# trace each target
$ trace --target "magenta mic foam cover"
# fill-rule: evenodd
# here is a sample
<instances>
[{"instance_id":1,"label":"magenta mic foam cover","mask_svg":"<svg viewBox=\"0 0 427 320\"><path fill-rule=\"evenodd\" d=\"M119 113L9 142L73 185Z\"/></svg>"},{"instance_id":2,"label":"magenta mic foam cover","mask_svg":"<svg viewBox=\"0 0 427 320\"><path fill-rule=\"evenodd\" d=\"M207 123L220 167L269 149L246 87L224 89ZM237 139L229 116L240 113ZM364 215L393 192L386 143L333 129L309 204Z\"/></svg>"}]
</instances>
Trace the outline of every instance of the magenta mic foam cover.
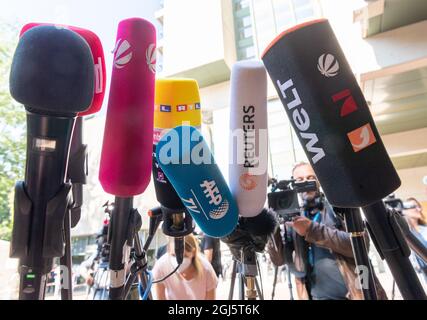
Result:
<instances>
[{"instance_id":1,"label":"magenta mic foam cover","mask_svg":"<svg viewBox=\"0 0 427 320\"><path fill-rule=\"evenodd\" d=\"M143 193L150 182L152 159L152 148L154 101L156 49L156 31L154 26L148 21L138 18L125 19L119 23L116 44L114 51L114 59L110 92L101 158L99 178L102 186L107 193L122 197L129 197Z\"/></svg>"}]
</instances>

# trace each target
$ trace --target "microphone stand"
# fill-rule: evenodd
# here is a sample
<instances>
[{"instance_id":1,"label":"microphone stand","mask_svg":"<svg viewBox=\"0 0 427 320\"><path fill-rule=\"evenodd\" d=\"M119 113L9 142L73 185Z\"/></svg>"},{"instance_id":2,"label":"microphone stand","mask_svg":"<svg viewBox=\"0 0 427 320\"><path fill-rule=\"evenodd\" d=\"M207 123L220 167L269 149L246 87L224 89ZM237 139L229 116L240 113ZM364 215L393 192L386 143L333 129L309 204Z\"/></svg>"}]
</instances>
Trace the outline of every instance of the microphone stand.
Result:
<instances>
[{"instance_id":1,"label":"microphone stand","mask_svg":"<svg viewBox=\"0 0 427 320\"><path fill-rule=\"evenodd\" d=\"M365 229L359 208L338 208L334 207L334 211L342 214L345 220L346 230L350 235L353 252L355 259L359 282L365 300L378 300L377 292L375 284L373 269L368 254L367 247L365 241ZM362 268L368 268L368 272L367 276L368 280L367 284L363 283L363 278L360 272L364 272Z\"/></svg>"},{"instance_id":2,"label":"microphone stand","mask_svg":"<svg viewBox=\"0 0 427 320\"><path fill-rule=\"evenodd\" d=\"M70 218L71 214L71 210L68 210L65 215L64 224L65 251L64 255L60 259L60 263L62 271L61 297L61 300L72 300L72 266L71 243L71 220Z\"/></svg>"},{"instance_id":3,"label":"microphone stand","mask_svg":"<svg viewBox=\"0 0 427 320\"><path fill-rule=\"evenodd\" d=\"M64 222L71 205L71 184L65 181L69 151L70 141L61 137L71 137L74 124L76 117L46 116L27 111L27 155L25 181L18 182L15 187L14 223L12 233L10 256L14 258L19 258L19 269L20 277L19 300L44 300L47 273L51 271L53 263L53 258L64 256Z\"/></svg>"},{"instance_id":4,"label":"microphone stand","mask_svg":"<svg viewBox=\"0 0 427 320\"><path fill-rule=\"evenodd\" d=\"M165 235L175 238L175 252L177 263L180 264L182 263L184 254L184 236L191 234L194 230L195 226L192 218L190 214L183 209L171 209L161 205L161 209L163 216L163 221L162 230Z\"/></svg>"},{"instance_id":5,"label":"microphone stand","mask_svg":"<svg viewBox=\"0 0 427 320\"><path fill-rule=\"evenodd\" d=\"M65 216L64 225L65 253L60 259L60 264L62 271L61 300L72 300L72 266L71 243L71 228L75 227L80 219L81 213L81 207L83 203L83 184L86 184L87 171L87 145L82 144L83 136L83 121L82 117L77 117L74 127L73 134L71 141L70 152L67 173L67 178L72 182L72 195L73 201L72 206Z\"/></svg>"},{"instance_id":6,"label":"microphone stand","mask_svg":"<svg viewBox=\"0 0 427 320\"><path fill-rule=\"evenodd\" d=\"M130 251L133 246L134 234L134 228L132 224L134 223L137 215L140 217L137 211L133 207L133 197L123 197L115 196L114 207L110 222L110 255L109 257L110 279L109 300L121 300L125 299L126 269L129 262L131 252Z\"/></svg>"},{"instance_id":7,"label":"microphone stand","mask_svg":"<svg viewBox=\"0 0 427 320\"><path fill-rule=\"evenodd\" d=\"M125 291L124 297L127 297L136 278L139 277L140 281L141 281L144 288L147 289L149 283L146 271L148 264L147 257L146 253L162 220L162 211L158 208L150 210L150 217L149 234L143 248L141 245L141 242L138 233L139 228L134 228L134 247L133 258L135 262L132 265L130 275L126 282ZM152 300L151 291L148 295L148 299Z\"/></svg>"},{"instance_id":8,"label":"microphone stand","mask_svg":"<svg viewBox=\"0 0 427 320\"><path fill-rule=\"evenodd\" d=\"M241 253L241 261L237 261L237 260L233 258L232 274L229 295L229 300L233 299L236 274L239 273L239 300L245 300L245 295L248 300L257 300L257 294L262 301L264 298L256 277L258 275L256 255L255 251L249 248L249 249L242 248ZM246 285L246 295L244 294Z\"/></svg>"},{"instance_id":9,"label":"microphone stand","mask_svg":"<svg viewBox=\"0 0 427 320\"><path fill-rule=\"evenodd\" d=\"M382 200L362 208L368 223L367 226L373 241L382 259L386 260L402 295L405 300L427 300L426 295L420 282L409 260L410 250L404 238L403 234L395 217L392 213L388 211Z\"/></svg>"},{"instance_id":10,"label":"microphone stand","mask_svg":"<svg viewBox=\"0 0 427 320\"><path fill-rule=\"evenodd\" d=\"M72 183L72 190L74 203L71 212L71 228L75 227L80 219L81 213L81 207L83 203L83 185L87 184L88 166L87 158L88 156L87 145L83 144L83 117L77 117L74 128L71 143L69 161L67 173L67 177Z\"/></svg>"}]
</instances>

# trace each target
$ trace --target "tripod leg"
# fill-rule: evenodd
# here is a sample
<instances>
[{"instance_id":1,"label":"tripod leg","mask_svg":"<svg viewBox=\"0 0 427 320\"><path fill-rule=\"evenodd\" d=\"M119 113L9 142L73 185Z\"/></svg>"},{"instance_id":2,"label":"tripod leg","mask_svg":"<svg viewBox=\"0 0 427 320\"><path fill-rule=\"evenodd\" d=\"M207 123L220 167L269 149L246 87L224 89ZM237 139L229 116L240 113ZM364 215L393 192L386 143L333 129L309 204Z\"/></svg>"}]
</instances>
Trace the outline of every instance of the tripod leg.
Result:
<instances>
[{"instance_id":1,"label":"tripod leg","mask_svg":"<svg viewBox=\"0 0 427 320\"><path fill-rule=\"evenodd\" d=\"M70 233L71 225L70 214L70 210L65 214L64 225L65 247L65 253L60 259L60 264L62 271L61 297L61 300L72 300L72 268L71 245L71 237Z\"/></svg>"},{"instance_id":2,"label":"tripod leg","mask_svg":"<svg viewBox=\"0 0 427 320\"><path fill-rule=\"evenodd\" d=\"M263 294L260 288L259 283L256 277L254 277L256 289L257 292L260 300L264 300Z\"/></svg>"},{"instance_id":3,"label":"tripod leg","mask_svg":"<svg viewBox=\"0 0 427 320\"><path fill-rule=\"evenodd\" d=\"M379 249L387 262L398 287L402 295L405 300L427 300L426 295L422 286L409 260L410 251L404 239L401 231L397 224L390 215L382 202L378 202L363 208L364 213Z\"/></svg>"},{"instance_id":4,"label":"tripod leg","mask_svg":"<svg viewBox=\"0 0 427 320\"><path fill-rule=\"evenodd\" d=\"M350 233L353 252L355 259L357 271L360 272L361 268L368 268L368 280L367 284L363 283L363 279L360 274L358 276L360 288L362 289L363 295L365 300L377 300L377 293L374 278L373 269L367 251L364 237L365 233L365 230L359 209L357 208L350 208L346 209L343 209L347 232Z\"/></svg>"},{"instance_id":5,"label":"tripod leg","mask_svg":"<svg viewBox=\"0 0 427 320\"><path fill-rule=\"evenodd\" d=\"M290 294L290 300L294 300L293 293L292 280L291 276L291 272L289 266L287 266L287 272L288 282L288 286Z\"/></svg>"},{"instance_id":6,"label":"tripod leg","mask_svg":"<svg viewBox=\"0 0 427 320\"><path fill-rule=\"evenodd\" d=\"M236 260L233 260L232 271L231 278L231 282L230 287L228 300L233 300L234 290L235 283L236 277L237 268L237 264Z\"/></svg>"},{"instance_id":7,"label":"tripod leg","mask_svg":"<svg viewBox=\"0 0 427 320\"><path fill-rule=\"evenodd\" d=\"M245 277L240 271L239 273L239 300L245 300L245 296L244 292L245 290Z\"/></svg>"},{"instance_id":8,"label":"tripod leg","mask_svg":"<svg viewBox=\"0 0 427 320\"><path fill-rule=\"evenodd\" d=\"M273 287L271 296L271 300L274 300L276 286L277 282L278 272L279 267L277 266L275 266L274 271Z\"/></svg>"},{"instance_id":9,"label":"tripod leg","mask_svg":"<svg viewBox=\"0 0 427 320\"><path fill-rule=\"evenodd\" d=\"M395 296L395 287L396 283L393 279L392 290L392 295L391 300L394 300Z\"/></svg>"}]
</instances>

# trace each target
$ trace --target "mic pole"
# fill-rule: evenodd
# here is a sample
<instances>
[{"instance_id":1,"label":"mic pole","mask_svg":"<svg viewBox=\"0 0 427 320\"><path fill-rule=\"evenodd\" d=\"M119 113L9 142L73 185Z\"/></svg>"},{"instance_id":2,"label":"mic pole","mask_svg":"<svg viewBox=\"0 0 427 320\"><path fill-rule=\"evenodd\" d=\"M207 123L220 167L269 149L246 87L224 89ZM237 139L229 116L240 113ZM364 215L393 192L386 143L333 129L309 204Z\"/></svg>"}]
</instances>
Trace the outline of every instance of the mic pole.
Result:
<instances>
[{"instance_id":1,"label":"mic pole","mask_svg":"<svg viewBox=\"0 0 427 320\"><path fill-rule=\"evenodd\" d=\"M133 211L133 197L126 198L117 196L114 201L115 205L113 211L110 223L111 233L111 238L110 259L109 263L110 271L110 288L109 293L110 299L115 300L124 299L124 291L126 276L126 269L127 263L123 263L129 259L130 253L131 243L127 243L129 237L131 212Z\"/></svg>"},{"instance_id":2,"label":"mic pole","mask_svg":"<svg viewBox=\"0 0 427 320\"><path fill-rule=\"evenodd\" d=\"M70 217L71 213L70 210L67 210L64 221L64 235L65 245L64 247L65 251L64 255L60 259L60 264L62 271L62 275L61 280L62 278L61 289L61 300L72 300L72 290L73 286L72 279L72 266L71 243L71 221Z\"/></svg>"},{"instance_id":3,"label":"mic pole","mask_svg":"<svg viewBox=\"0 0 427 320\"><path fill-rule=\"evenodd\" d=\"M46 274L51 271L54 257L63 256L63 243L62 236L64 216L68 206L69 192L72 185L64 183L69 147L69 139L56 139L55 157L47 156L53 151L41 148L37 149L38 142L43 143L38 137L70 137L72 132L75 118L57 117L44 116L27 112L27 164L25 178L25 183L16 185L15 202L17 206L15 210L15 221L12 238L11 257L19 256L20 285L19 300L43 300L46 281ZM28 201L31 205L29 213L21 206L25 203L19 201L19 195L28 197Z\"/></svg>"},{"instance_id":4,"label":"mic pole","mask_svg":"<svg viewBox=\"0 0 427 320\"><path fill-rule=\"evenodd\" d=\"M67 177L72 183L73 205L71 209L71 227L75 227L80 219L81 213L81 207L83 203L83 185L86 184L87 176L87 145L83 144L83 118L79 116L76 120L71 143L70 150L69 163L67 173Z\"/></svg>"},{"instance_id":5,"label":"mic pole","mask_svg":"<svg viewBox=\"0 0 427 320\"><path fill-rule=\"evenodd\" d=\"M130 291L131 287L135 280L138 275L139 276L144 288L148 291L148 279L146 271L148 262L146 253L150 245L159 226L162 219L162 213L160 207L156 207L149 211L150 222L149 227L149 234L145 243L143 247L141 245L141 241L138 234L138 230L140 229L140 225L142 221L140 219L139 212L137 217L139 220L136 224L135 222L136 228L134 230L134 256L135 262L131 268L131 273L129 277L126 282L126 284L124 296L126 297ZM152 300L151 290L148 295L149 300Z\"/></svg>"},{"instance_id":6,"label":"mic pole","mask_svg":"<svg viewBox=\"0 0 427 320\"><path fill-rule=\"evenodd\" d=\"M184 237L190 234L194 231L194 224L191 215L186 212L182 209L176 210L171 209L161 206L162 210L163 218L162 232L166 235L174 238L174 246L177 263L180 264L182 263L184 255Z\"/></svg>"},{"instance_id":7,"label":"mic pole","mask_svg":"<svg viewBox=\"0 0 427 320\"><path fill-rule=\"evenodd\" d=\"M81 207L83 203L83 184L86 184L86 172L85 168L87 152L87 146L82 144L83 130L83 121L82 117L76 117L73 134L70 145L70 152L68 164L67 177L72 182L72 187L71 191L73 201L70 209L66 211L64 222L64 247L65 253L60 259L60 263L62 275L61 294L61 300L72 300L72 265L71 242L71 228L77 225L81 215Z\"/></svg>"},{"instance_id":8,"label":"mic pole","mask_svg":"<svg viewBox=\"0 0 427 320\"><path fill-rule=\"evenodd\" d=\"M409 260L410 251L404 239L402 232L393 216L386 209L382 201L380 201L362 208L368 223L369 230L374 241L381 256L385 258L402 295L405 300L425 300L426 296L417 276Z\"/></svg>"},{"instance_id":9,"label":"mic pole","mask_svg":"<svg viewBox=\"0 0 427 320\"><path fill-rule=\"evenodd\" d=\"M367 248L365 241L365 229L359 208L334 208L334 210L343 214L345 220L346 230L350 235L351 242L357 270L359 283L361 289L365 300L378 300L377 292L375 284L373 270L369 258ZM363 283L363 279L364 274L360 274L365 270L360 268L368 268L368 280L367 284Z\"/></svg>"}]
</instances>

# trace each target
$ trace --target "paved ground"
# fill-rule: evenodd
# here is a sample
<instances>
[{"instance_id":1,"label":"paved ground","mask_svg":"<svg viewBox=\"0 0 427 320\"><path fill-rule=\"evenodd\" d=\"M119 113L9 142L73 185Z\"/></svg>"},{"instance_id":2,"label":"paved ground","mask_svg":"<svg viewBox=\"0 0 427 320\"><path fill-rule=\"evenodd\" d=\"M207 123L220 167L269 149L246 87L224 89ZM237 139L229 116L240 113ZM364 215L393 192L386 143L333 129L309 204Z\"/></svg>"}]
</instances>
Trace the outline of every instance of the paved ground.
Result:
<instances>
[{"instance_id":1,"label":"paved ground","mask_svg":"<svg viewBox=\"0 0 427 320\"><path fill-rule=\"evenodd\" d=\"M283 274L278 280L275 292L274 300L290 300L290 291L288 287L288 278ZM264 299L271 300L272 297L273 271L268 272L264 269L262 273L263 274L262 283L264 295ZM377 274L379 279L386 291L389 298L391 300L393 281L390 273L387 269L385 272ZM228 276L226 280L220 279L217 290L217 299L222 299L227 300L229 295L231 281ZM86 293L84 292L74 293L74 299L81 300L86 299ZM234 300L237 300L239 295L239 289L236 281L234 293ZM401 300L402 298L397 288L396 289L394 300ZM292 276L292 283L294 300L297 299L296 295L295 284ZM49 297L49 299L53 299L53 297Z\"/></svg>"},{"instance_id":2,"label":"paved ground","mask_svg":"<svg viewBox=\"0 0 427 320\"><path fill-rule=\"evenodd\" d=\"M8 259L8 243L0 242L0 299L17 299L18 277L16 272L17 266L17 259ZM266 263L260 262L261 268L263 290L265 299L271 299L272 295L273 273L272 268L268 269ZM385 263L384 266L376 265L376 272L379 279L388 294L390 300L392 296L393 279ZM283 273L282 276L278 278L278 280L275 292L275 300L286 300L290 299L290 292L288 286L288 281ZM217 299L228 299L230 287L230 276L228 273L226 280L220 279L217 291ZM86 294L83 287L79 292L75 292L74 297L76 299L86 299ZM234 299L238 299L238 294L239 290L236 283L234 295ZM396 287L395 299L398 300L402 299L398 290ZM293 292L296 300L295 284L292 280ZM54 299L56 298L50 295L47 299ZM383 269L383 272L379 272L379 269Z\"/></svg>"}]
</instances>

